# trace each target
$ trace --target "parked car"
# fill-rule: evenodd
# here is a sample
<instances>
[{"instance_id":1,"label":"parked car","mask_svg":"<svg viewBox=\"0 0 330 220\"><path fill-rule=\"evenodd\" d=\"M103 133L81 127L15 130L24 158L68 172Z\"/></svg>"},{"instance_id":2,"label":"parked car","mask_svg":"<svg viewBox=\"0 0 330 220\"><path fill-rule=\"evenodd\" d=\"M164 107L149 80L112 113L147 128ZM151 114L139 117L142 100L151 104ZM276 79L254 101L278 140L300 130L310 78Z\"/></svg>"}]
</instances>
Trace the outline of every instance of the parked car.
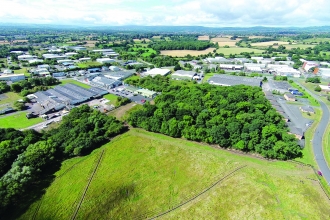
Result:
<instances>
[{"instance_id":1,"label":"parked car","mask_svg":"<svg viewBox=\"0 0 330 220\"><path fill-rule=\"evenodd\" d=\"M147 100L143 99L142 98L141 103L145 103L145 101Z\"/></svg>"}]
</instances>

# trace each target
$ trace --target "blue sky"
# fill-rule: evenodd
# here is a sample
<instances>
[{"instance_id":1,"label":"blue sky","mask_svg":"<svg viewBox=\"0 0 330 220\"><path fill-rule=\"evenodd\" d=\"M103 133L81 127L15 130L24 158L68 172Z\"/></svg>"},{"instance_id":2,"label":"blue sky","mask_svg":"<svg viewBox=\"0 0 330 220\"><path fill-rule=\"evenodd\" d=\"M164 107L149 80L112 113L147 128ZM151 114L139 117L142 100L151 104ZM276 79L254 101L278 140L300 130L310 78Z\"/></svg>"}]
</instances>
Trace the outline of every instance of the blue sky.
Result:
<instances>
[{"instance_id":1,"label":"blue sky","mask_svg":"<svg viewBox=\"0 0 330 220\"><path fill-rule=\"evenodd\" d=\"M0 22L17 23L67 24L88 25L174 25L197 25L217 27L227 27L232 26L237 27L260 26L317 26L330 25L330 0L201 0L203 1L174 0L87 0L1 0L0 15Z\"/></svg>"}]
</instances>

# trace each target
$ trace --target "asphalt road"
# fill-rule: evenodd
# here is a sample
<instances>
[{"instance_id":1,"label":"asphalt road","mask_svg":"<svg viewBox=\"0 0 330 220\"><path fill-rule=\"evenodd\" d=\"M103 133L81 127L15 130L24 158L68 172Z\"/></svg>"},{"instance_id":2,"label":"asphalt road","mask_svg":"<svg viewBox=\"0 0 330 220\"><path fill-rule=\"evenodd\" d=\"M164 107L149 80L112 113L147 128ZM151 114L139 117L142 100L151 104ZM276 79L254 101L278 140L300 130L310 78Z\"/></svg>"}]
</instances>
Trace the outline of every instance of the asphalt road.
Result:
<instances>
[{"instance_id":1,"label":"asphalt road","mask_svg":"<svg viewBox=\"0 0 330 220\"><path fill-rule=\"evenodd\" d=\"M330 184L330 170L326 161L323 153L322 144L323 136L327 135L329 135L325 133L327 126L329 122L329 110L325 103L321 100L314 94L305 87L300 84L306 91L309 91L309 95L310 94L316 99L320 102L321 108L323 113L322 116L321 120L318 126L315 131L312 141L314 156L317 163L324 177L328 184L329 186Z\"/></svg>"}]
</instances>

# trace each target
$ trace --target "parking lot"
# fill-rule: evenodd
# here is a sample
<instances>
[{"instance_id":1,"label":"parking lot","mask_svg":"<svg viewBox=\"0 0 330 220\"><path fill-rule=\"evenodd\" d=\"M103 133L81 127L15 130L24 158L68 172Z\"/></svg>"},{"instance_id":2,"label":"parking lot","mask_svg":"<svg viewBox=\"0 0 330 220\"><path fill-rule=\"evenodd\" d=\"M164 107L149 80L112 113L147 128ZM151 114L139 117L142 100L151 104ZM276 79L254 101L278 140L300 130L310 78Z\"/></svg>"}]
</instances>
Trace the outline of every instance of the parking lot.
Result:
<instances>
[{"instance_id":1,"label":"parking lot","mask_svg":"<svg viewBox=\"0 0 330 220\"><path fill-rule=\"evenodd\" d=\"M108 92L117 96L129 98L131 101L139 104L143 104L147 101L150 101L151 99L138 94L134 94L131 92L125 90L125 86L120 86L115 88L107 91L110 91Z\"/></svg>"}]
</instances>

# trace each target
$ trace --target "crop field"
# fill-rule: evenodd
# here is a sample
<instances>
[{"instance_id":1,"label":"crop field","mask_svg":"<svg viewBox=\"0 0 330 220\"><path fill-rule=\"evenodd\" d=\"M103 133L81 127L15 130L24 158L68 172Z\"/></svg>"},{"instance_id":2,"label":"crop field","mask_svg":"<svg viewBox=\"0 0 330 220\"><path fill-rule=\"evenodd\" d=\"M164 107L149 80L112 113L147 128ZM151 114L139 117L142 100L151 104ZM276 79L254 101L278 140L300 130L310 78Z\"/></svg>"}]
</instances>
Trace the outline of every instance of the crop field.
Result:
<instances>
[{"instance_id":1,"label":"crop field","mask_svg":"<svg viewBox=\"0 0 330 220\"><path fill-rule=\"evenodd\" d=\"M326 41L330 42L330 38L311 38L303 40L303 42L309 43L313 43L326 42Z\"/></svg>"},{"instance_id":2,"label":"crop field","mask_svg":"<svg viewBox=\"0 0 330 220\"><path fill-rule=\"evenodd\" d=\"M146 41L144 42L150 42L151 40L147 38L142 38L144 39L139 40L141 39L133 39L134 43L139 43L144 40Z\"/></svg>"},{"instance_id":3,"label":"crop field","mask_svg":"<svg viewBox=\"0 0 330 220\"><path fill-rule=\"evenodd\" d=\"M298 48L298 47L302 49L305 49L309 47L313 48L315 45L305 44L289 44L284 46L288 49L297 48Z\"/></svg>"},{"instance_id":4,"label":"crop field","mask_svg":"<svg viewBox=\"0 0 330 220\"><path fill-rule=\"evenodd\" d=\"M330 204L317 183L307 178L316 178L314 172L309 168L288 162L272 162L213 148L205 145L180 139L175 139L159 134L152 133L139 129L132 129L128 132L115 138L109 143L87 156L71 159L64 162L60 170L55 174L56 178L39 201L34 202L24 214L18 219L69 219L74 216L78 219L142 219L151 218L185 202L181 207L161 217L167 219L203 219L207 216L213 219L242 219L246 218L257 219L328 219L330 214ZM219 181L216 185L190 201L189 200L211 186ZM227 178L221 179L241 166L242 168Z\"/></svg>"},{"instance_id":5,"label":"crop field","mask_svg":"<svg viewBox=\"0 0 330 220\"><path fill-rule=\"evenodd\" d=\"M166 55L175 57L175 56L179 57L183 57L189 54L193 56L196 56L210 53L210 52L212 53L215 48L207 48L209 49L199 51L195 50L163 50L161 51L161 55Z\"/></svg>"},{"instance_id":6,"label":"crop field","mask_svg":"<svg viewBox=\"0 0 330 220\"><path fill-rule=\"evenodd\" d=\"M251 43L251 46L271 46L275 44L281 45L285 45L289 44L289 42L279 41L270 41L266 42L261 42L255 43Z\"/></svg>"},{"instance_id":7,"label":"crop field","mask_svg":"<svg viewBox=\"0 0 330 220\"><path fill-rule=\"evenodd\" d=\"M234 47L236 46L236 41L225 41L221 42L218 42L218 45L221 47L225 46Z\"/></svg>"},{"instance_id":8,"label":"crop field","mask_svg":"<svg viewBox=\"0 0 330 220\"><path fill-rule=\"evenodd\" d=\"M219 53L223 53L225 55L235 54L239 54L243 52L250 52L248 53L254 52L256 54L260 54L265 51L262 50L249 48L234 47L230 47L232 48L221 48L217 49L218 54Z\"/></svg>"},{"instance_id":9,"label":"crop field","mask_svg":"<svg viewBox=\"0 0 330 220\"><path fill-rule=\"evenodd\" d=\"M212 38L211 41L214 42L236 42L242 39L238 38L235 40L231 40L230 37L215 37L217 38Z\"/></svg>"},{"instance_id":10,"label":"crop field","mask_svg":"<svg viewBox=\"0 0 330 220\"><path fill-rule=\"evenodd\" d=\"M26 112L20 112L16 114L12 114L8 116L0 116L0 127L3 128L12 128L19 129L26 128L33 125L40 123L43 121L42 118L37 118L27 119L26 116Z\"/></svg>"},{"instance_id":11,"label":"crop field","mask_svg":"<svg viewBox=\"0 0 330 220\"><path fill-rule=\"evenodd\" d=\"M198 36L198 40L207 41L211 40L209 39L211 38L207 35L203 35L205 36Z\"/></svg>"},{"instance_id":12,"label":"crop field","mask_svg":"<svg viewBox=\"0 0 330 220\"><path fill-rule=\"evenodd\" d=\"M65 85L63 84L71 83L87 89L91 88L91 86L80 82L72 79L66 79L59 81L62 83L59 85Z\"/></svg>"}]
</instances>

